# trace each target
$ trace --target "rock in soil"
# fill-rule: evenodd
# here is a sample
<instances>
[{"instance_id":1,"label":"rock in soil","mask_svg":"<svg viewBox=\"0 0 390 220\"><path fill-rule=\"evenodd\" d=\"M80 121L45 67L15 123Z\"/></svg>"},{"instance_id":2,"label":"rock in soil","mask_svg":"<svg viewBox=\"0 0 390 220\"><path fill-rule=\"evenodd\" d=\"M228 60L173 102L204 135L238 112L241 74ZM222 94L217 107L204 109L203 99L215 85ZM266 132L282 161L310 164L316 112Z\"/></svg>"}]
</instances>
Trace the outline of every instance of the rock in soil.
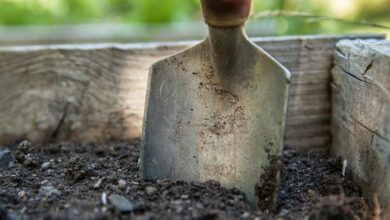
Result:
<instances>
[{"instance_id":1,"label":"rock in soil","mask_svg":"<svg viewBox=\"0 0 390 220\"><path fill-rule=\"evenodd\" d=\"M243 194L235 188L229 189L223 187L215 181L209 181L204 183L160 180L152 181L144 181L138 176L139 169L137 165L139 158L139 140L128 142L111 142L103 144L91 144L79 145L67 143L36 147L27 142L23 142L14 146L5 146L13 152L18 161L12 169L5 169L0 172L0 207L0 216L11 215L18 216L22 219L129 219L278 219L319 219L319 216L337 216L340 220L352 215L362 219L366 219L365 204L361 196L360 188L350 180L342 176L342 163L339 159L328 158L327 154L319 152L303 153L288 149L284 150L281 184L276 207L271 210L260 211L250 205ZM29 158L37 162L39 169L33 168L24 162ZM51 165L47 170L41 169L42 163L50 160Z\"/></svg>"},{"instance_id":2,"label":"rock in soil","mask_svg":"<svg viewBox=\"0 0 390 220\"><path fill-rule=\"evenodd\" d=\"M0 149L0 169L7 169L10 163L14 160L12 152L6 149Z\"/></svg>"},{"instance_id":3,"label":"rock in soil","mask_svg":"<svg viewBox=\"0 0 390 220\"><path fill-rule=\"evenodd\" d=\"M44 170L46 170L50 168L51 164L51 162L45 162L41 165L41 169Z\"/></svg>"},{"instance_id":4,"label":"rock in soil","mask_svg":"<svg viewBox=\"0 0 390 220\"><path fill-rule=\"evenodd\" d=\"M145 188L146 194L148 195L152 195L156 193L157 191L157 189L155 187L149 186Z\"/></svg>"},{"instance_id":5,"label":"rock in soil","mask_svg":"<svg viewBox=\"0 0 390 220\"><path fill-rule=\"evenodd\" d=\"M42 186L41 188L40 186L39 192L41 195L49 197L52 196L59 196L57 197L61 196L61 192L52 186Z\"/></svg>"},{"instance_id":6,"label":"rock in soil","mask_svg":"<svg viewBox=\"0 0 390 220\"><path fill-rule=\"evenodd\" d=\"M94 185L94 189L99 189L101 186L105 178L103 177L104 178L100 178Z\"/></svg>"},{"instance_id":7,"label":"rock in soil","mask_svg":"<svg viewBox=\"0 0 390 220\"><path fill-rule=\"evenodd\" d=\"M37 168L41 163L41 160L39 156L34 152L35 150L34 146L29 142L27 141L22 141L18 146L15 153L16 160L21 164L25 166L26 168L31 169Z\"/></svg>"},{"instance_id":8,"label":"rock in soil","mask_svg":"<svg viewBox=\"0 0 390 220\"><path fill-rule=\"evenodd\" d=\"M77 156L73 156L75 157L71 157L67 165L66 174L67 177L69 182L74 183L78 182L92 175L93 169L79 157Z\"/></svg>"},{"instance_id":9,"label":"rock in soil","mask_svg":"<svg viewBox=\"0 0 390 220\"><path fill-rule=\"evenodd\" d=\"M33 148L31 143L27 141L22 141L18 146L16 150L16 158L19 163L23 163L25 159L26 155L33 152Z\"/></svg>"},{"instance_id":10,"label":"rock in soil","mask_svg":"<svg viewBox=\"0 0 390 220\"><path fill-rule=\"evenodd\" d=\"M133 211L134 207L133 203L131 202L123 196L115 194L113 194L109 196L109 200L112 205L113 203L113 205L119 212L126 213Z\"/></svg>"},{"instance_id":11,"label":"rock in soil","mask_svg":"<svg viewBox=\"0 0 390 220\"><path fill-rule=\"evenodd\" d=\"M121 179L119 180L118 181L118 188L122 190L126 189L127 183L125 180Z\"/></svg>"}]
</instances>

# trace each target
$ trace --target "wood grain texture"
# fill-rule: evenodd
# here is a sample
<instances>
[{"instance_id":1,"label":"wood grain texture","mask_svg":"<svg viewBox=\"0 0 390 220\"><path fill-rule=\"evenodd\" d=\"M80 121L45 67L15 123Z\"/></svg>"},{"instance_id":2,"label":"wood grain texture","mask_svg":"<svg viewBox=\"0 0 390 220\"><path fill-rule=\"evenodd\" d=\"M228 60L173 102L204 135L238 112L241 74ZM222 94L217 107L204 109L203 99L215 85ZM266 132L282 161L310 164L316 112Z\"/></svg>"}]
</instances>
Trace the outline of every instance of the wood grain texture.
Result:
<instances>
[{"instance_id":1,"label":"wood grain texture","mask_svg":"<svg viewBox=\"0 0 390 220\"><path fill-rule=\"evenodd\" d=\"M158 60L194 45L196 42L108 45L33 46L21 47L4 47L0 49L0 144L8 144L18 140L25 139L38 143L61 141L88 142L98 142L110 139L127 139L140 136L145 98L148 69L151 64ZM330 109L330 72L332 65L332 53L338 40L348 38L384 38L380 35L357 35L353 36L318 36L296 37L258 38L252 40L292 71L291 89L286 134L286 145L301 149L327 148L330 143L329 121Z\"/></svg>"},{"instance_id":2,"label":"wood grain texture","mask_svg":"<svg viewBox=\"0 0 390 220\"><path fill-rule=\"evenodd\" d=\"M332 73L333 80L332 83L332 124L331 128L333 140L332 141L332 153L348 161L348 172L363 185L365 194L368 199L372 199L375 192L379 196L381 207L384 212L384 219L390 219L390 97L390 41L381 40L363 41L356 40L356 41L345 40L337 43L337 50L335 53L335 66Z\"/></svg>"}]
</instances>

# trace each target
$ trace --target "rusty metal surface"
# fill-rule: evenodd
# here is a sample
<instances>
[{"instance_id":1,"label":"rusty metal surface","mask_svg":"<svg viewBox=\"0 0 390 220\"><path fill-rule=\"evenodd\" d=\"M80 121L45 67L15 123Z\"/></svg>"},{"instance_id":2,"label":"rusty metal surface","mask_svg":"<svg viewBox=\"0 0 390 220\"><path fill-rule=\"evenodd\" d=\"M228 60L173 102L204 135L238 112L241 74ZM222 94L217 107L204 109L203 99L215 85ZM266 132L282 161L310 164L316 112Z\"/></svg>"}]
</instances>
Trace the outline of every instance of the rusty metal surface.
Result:
<instances>
[{"instance_id":1,"label":"rusty metal surface","mask_svg":"<svg viewBox=\"0 0 390 220\"><path fill-rule=\"evenodd\" d=\"M155 63L150 69L141 148L141 159L140 170L142 178L194 181L216 180L226 187L235 187L243 191L253 204L258 203L260 207L273 207L279 185L280 159L283 146L284 127L286 118L288 92L290 77L289 71L247 38L242 26L224 28L209 26L209 35L203 42L178 54Z\"/></svg>"}]
</instances>

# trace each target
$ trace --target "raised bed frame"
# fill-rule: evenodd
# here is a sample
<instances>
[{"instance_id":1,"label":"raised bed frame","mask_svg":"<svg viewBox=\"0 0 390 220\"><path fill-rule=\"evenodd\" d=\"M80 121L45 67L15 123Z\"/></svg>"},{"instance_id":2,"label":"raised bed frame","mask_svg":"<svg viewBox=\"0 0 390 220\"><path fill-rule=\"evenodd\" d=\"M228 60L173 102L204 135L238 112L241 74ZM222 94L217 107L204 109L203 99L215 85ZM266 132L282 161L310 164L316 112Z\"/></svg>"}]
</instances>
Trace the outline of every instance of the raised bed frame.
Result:
<instances>
[{"instance_id":1,"label":"raised bed frame","mask_svg":"<svg viewBox=\"0 0 390 220\"><path fill-rule=\"evenodd\" d=\"M10 144L20 140L27 139L36 144L63 141L82 142L101 142L112 139L126 140L139 137L141 133L148 69L153 62L192 46L197 42L179 42L175 43L72 45L0 47L0 145ZM292 74L285 138L285 145L300 150L331 150L331 125L332 111L331 88L331 74L333 66L333 57L337 42L343 39L384 39L383 35L372 34L356 35L285 37L255 38L252 40L273 56L290 70ZM333 140L332 152L338 155L344 156L338 145L343 138L339 137ZM352 167L355 176L359 176L358 167ZM389 212L389 201L385 201L385 210ZM333 122L333 132L338 127ZM339 103L333 99L333 104Z\"/></svg>"},{"instance_id":2,"label":"raised bed frame","mask_svg":"<svg viewBox=\"0 0 390 220\"><path fill-rule=\"evenodd\" d=\"M89 45L26 46L20 47L0 47L0 144L8 144L25 138L37 143L44 143L56 141L97 142L113 139L128 139L140 136L143 114L148 68L155 61L194 45L196 42L173 43ZM348 36L317 36L256 38L252 40L271 54L292 72L292 76L285 145L300 149L327 149L330 144L330 114L331 110L330 89L331 70L333 61L332 57L336 42L342 39L354 39L383 38L383 35L352 35Z\"/></svg>"}]
</instances>

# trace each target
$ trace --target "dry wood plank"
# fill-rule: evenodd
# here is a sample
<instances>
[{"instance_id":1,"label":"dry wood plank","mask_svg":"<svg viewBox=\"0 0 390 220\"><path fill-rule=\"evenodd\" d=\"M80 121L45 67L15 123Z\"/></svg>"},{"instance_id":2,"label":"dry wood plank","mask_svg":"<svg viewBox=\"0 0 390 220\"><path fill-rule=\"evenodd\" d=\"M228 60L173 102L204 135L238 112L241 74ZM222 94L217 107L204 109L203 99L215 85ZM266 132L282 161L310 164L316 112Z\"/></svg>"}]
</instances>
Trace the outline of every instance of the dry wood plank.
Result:
<instances>
[{"instance_id":1,"label":"dry wood plank","mask_svg":"<svg viewBox=\"0 0 390 220\"><path fill-rule=\"evenodd\" d=\"M364 193L370 201L374 193L378 194L383 212L383 219L390 219L390 122L390 41L380 40L382 41L361 41L357 40L353 41L345 40L337 44L337 50L335 53L335 67L332 73L333 80L332 83L332 125L331 129L333 138L332 143L332 153L348 161L348 170L356 180L357 180L363 185Z\"/></svg>"},{"instance_id":2,"label":"dry wood plank","mask_svg":"<svg viewBox=\"0 0 390 220\"><path fill-rule=\"evenodd\" d=\"M289 119L289 124L286 126L289 126L289 128L293 128L295 126L305 126L315 124L328 124L330 121L330 113L326 113L324 114L312 115L308 116L304 115L300 116L290 116Z\"/></svg>"},{"instance_id":3,"label":"dry wood plank","mask_svg":"<svg viewBox=\"0 0 390 220\"><path fill-rule=\"evenodd\" d=\"M168 43L92 45L60 45L46 46L4 47L0 49L0 144L12 143L16 140L25 139L38 143L55 141L96 142L112 139L129 139L140 135L144 108L148 68L153 62L192 46L197 42L180 42L176 43ZM262 47L278 60L289 68L292 73L292 85L290 107L288 111L287 133L291 126L300 125L304 127L310 125L314 129L329 125L328 121L312 119L319 115L330 115L330 94L329 89L332 55L336 42L341 39L368 38L384 38L380 35L352 35L350 36L321 36L257 38L253 41ZM328 147L330 134L311 134L310 139L303 131L301 139L298 132L290 142L288 136L286 142L297 148L308 148L303 140L309 140L311 148Z\"/></svg>"},{"instance_id":4,"label":"dry wood plank","mask_svg":"<svg viewBox=\"0 0 390 220\"><path fill-rule=\"evenodd\" d=\"M329 123L325 123L321 126L316 124L301 126L303 125L293 126L287 126L285 137L288 139L291 138L307 138L319 136L323 136L328 135L330 130Z\"/></svg>"},{"instance_id":5,"label":"dry wood plank","mask_svg":"<svg viewBox=\"0 0 390 220\"><path fill-rule=\"evenodd\" d=\"M330 75L324 70L311 70L306 71L298 71L293 73L291 83L292 85L309 84L320 84L322 83L330 80Z\"/></svg>"},{"instance_id":6,"label":"dry wood plank","mask_svg":"<svg viewBox=\"0 0 390 220\"><path fill-rule=\"evenodd\" d=\"M285 140L285 146L292 148L299 149L303 151L320 150L328 150L328 146L330 145L331 141L331 137L328 135L324 135L322 136L318 136L302 138L303 137L293 138L289 138Z\"/></svg>"}]
</instances>

